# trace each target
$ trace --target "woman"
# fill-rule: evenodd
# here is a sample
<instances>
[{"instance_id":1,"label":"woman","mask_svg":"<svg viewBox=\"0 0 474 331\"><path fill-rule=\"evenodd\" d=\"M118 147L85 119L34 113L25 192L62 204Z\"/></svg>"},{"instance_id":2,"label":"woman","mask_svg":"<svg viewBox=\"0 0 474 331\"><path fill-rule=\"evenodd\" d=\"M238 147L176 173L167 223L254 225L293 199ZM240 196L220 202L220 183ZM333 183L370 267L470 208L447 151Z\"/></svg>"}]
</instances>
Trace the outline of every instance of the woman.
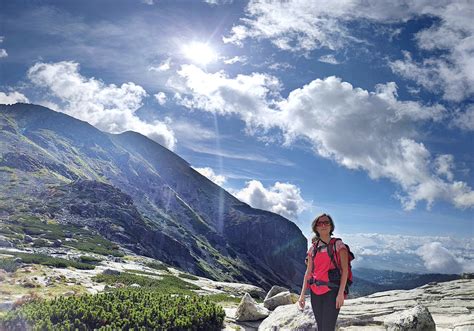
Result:
<instances>
[{"instance_id":1,"label":"woman","mask_svg":"<svg viewBox=\"0 0 474 331\"><path fill-rule=\"evenodd\" d=\"M315 234L312 245L308 252L307 267L301 294L298 301L301 309L305 307L305 293L308 286L311 291L311 304L313 312L315 316L319 331L334 331L339 311L343 304L346 296L344 292L346 287L348 275L348 251L346 246L339 240L335 241L335 248L341 271L334 262L336 258L332 260L328 252L328 247L335 227L332 218L326 214L322 214L315 219L312 224L312 229ZM335 282L334 279L341 279Z\"/></svg>"}]
</instances>

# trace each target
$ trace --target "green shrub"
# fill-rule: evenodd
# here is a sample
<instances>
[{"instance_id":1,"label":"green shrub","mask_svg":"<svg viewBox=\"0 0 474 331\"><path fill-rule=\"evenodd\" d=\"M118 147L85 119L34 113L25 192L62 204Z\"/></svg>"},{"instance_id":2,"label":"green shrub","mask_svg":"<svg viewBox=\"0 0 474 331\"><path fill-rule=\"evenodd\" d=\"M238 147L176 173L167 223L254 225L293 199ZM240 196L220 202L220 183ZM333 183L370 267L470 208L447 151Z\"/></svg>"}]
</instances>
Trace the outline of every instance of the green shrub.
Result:
<instances>
[{"instance_id":1,"label":"green shrub","mask_svg":"<svg viewBox=\"0 0 474 331\"><path fill-rule=\"evenodd\" d=\"M178 296L164 295L156 291L145 289L127 289L93 295L89 294L76 297L59 297L49 301L38 301L27 304L9 312L6 316L0 319L0 329L11 330L23 330L27 329L44 330L126 330L133 329L160 330L167 329L182 330L186 329L199 330L222 330L225 314L224 310L205 297L195 296Z\"/></svg>"},{"instance_id":2,"label":"green shrub","mask_svg":"<svg viewBox=\"0 0 474 331\"><path fill-rule=\"evenodd\" d=\"M2 269L8 272L15 272L18 268L19 267L19 263L15 262L14 259L10 258L1 258L0 261L0 269Z\"/></svg>"},{"instance_id":3,"label":"green shrub","mask_svg":"<svg viewBox=\"0 0 474 331\"><path fill-rule=\"evenodd\" d=\"M83 255L79 257L80 262L84 263L95 264L100 262L103 260L90 256Z\"/></svg>"},{"instance_id":4,"label":"green shrub","mask_svg":"<svg viewBox=\"0 0 474 331\"><path fill-rule=\"evenodd\" d=\"M92 280L112 285L118 283L122 283L126 285L137 284L142 287L155 289L160 291L161 293L172 294L193 294L192 290L197 290L199 287L184 281L174 276L168 275L163 275L158 278L155 278L124 272L117 275L101 274L94 276Z\"/></svg>"},{"instance_id":5,"label":"green shrub","mask_svg":"<svg viewBox=\"0 0 474 331\"><path fill-rule=\"evenodd\" d=\"M182 273L181 274L180 272L179 277L188 279L193 280L199 280L199 278L193 275L186 274Z\"/></svg>"},{"instance_id":6,"label":"green shrub","mask_svg":"<svg viewBox=\"0 0 474 331\"><path fill-rule=\"evenodd\" d=\"M167 266L161 263L155 262L149 262L145 264L145 265L151 268L158 270L168 271L168 270Z\"/></svg>"},{"instance_id":7,"label":"green shrub","mask_svg":"<svg viewBox=\"0 0 474 331\"><path fill-rule=\"evenodd\" d=\"M77 269L90 270L95 268L95 266L85 263L77 262L55 257L51 257L47 255L41 254L35 254L15 252L5 251L0 250L0 253L13 255L17 257L21 258L21 262L25 263L46 265L58 268L62 268L73 267Z\"/></svg>"},{"instance_id":8,"label":"green shrub","mask_svg":"<svg viewBox=\"0 0 474 331\"><path fill-rule=\"evenodd\" d=\"M81 241L73 242L68 242L67 245L75 248L82 251L94 253L106 256L111 255L117 257L123 257L124 253L115 248L116 246L110 242L103 239L97 236L98 237L92 237L84 238L85 240L81 239Z\"/></svg>"}]
</instances>

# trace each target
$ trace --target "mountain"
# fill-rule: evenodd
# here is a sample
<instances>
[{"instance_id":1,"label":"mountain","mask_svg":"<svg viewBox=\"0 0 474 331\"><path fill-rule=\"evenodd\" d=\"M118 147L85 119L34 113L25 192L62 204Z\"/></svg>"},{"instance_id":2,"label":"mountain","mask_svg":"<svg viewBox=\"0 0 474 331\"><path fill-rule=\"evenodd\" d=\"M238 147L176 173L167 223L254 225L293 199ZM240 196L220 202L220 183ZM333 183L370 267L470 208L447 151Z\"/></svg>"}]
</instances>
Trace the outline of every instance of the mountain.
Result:
<instances>
[{"instance_id":1,"label":"mountain","mask_svg":"<svg viewBox=\"0 0 474 331\"><path fill-rule=\"evenodd\" d=\"M113 134L103 132L85 122L40 106L28 104L0 105L0 222L11 227L26 220L33 222L35 227L46 224L68 225L73 229L87 230L93 235L98 235L136 253L155 258L194 274L217 280L251 283L267 289L274 285L281 285L295 289L300 288L305 269L304 258L308 242L297 226L280 215L252 208L239 200L197 172L184 160L159 144L136 132ZM23 239L6 232L0 234L18 242ZM32 235L42 239L49 234L40 232Z\"/></svg>"},{"instance_id":2,"label":"mountain","mask_svg":"<svg viewBox=\"0 0 474 331\"><path fill-rule=\"evenodd\" d=\"M353 284L351 287L352 297L357 297L369 295L373 293L391 290L409 290L429 283L438 282L445 282L460 279L462 275L452 274L425 274L407 273L390 270L379 270L367 268L358 268L353 270L354 280Z\"/></svg>"}]
</instances>

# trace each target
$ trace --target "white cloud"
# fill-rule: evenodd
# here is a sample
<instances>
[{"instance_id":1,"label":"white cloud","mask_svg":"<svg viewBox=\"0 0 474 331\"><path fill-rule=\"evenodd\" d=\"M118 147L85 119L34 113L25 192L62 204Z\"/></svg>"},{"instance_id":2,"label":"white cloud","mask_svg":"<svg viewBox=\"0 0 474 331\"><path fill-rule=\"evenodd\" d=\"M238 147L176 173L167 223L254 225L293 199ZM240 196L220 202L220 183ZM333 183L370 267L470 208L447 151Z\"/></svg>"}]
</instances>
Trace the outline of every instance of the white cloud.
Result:
<instances>
[{"instance_id":1,"label":"white cloud","mask_svg":"<svg viewBox=\"0 0 474 331\"><path fill-rule=\"evenodd\" d=\"M296 220L299 214L309 208L310 204L308 203L302 198L300 188L293 184L276 182L272 187L265 188L261 182L257 180L252 180L246 183L246 187L238 191L232 191L233 195L242 201L247 203L254 208L266 210L279 214L289 219Z\"/></svg>"},{"instance_id":2,"label":"white cloud","mask_svg":"<svg viewBox=\"0 0 474 331\"><path fill-rule=\"evenodd\" d=\"M204 2L209 4L212 5L219 5L230 4L234 1L232 0L203 0Z\"/></svg>"},{"instance_id":3,"label":"white cloud","mask_svg":"<svg viewBox=\"0 0 474 331\"><path fill-rule=\"evenodd\" d=\"M434 157L422 143L416 141L418 137L417 124L429 121L439 122L446 116L444 107L437 104L428 106L412 101L402 101L398 99L396 84L392 82L377 85L374 92L356 88L336 77L329 77L323 80L317 79L302 87L291 91L287 99L280 96L281 85L277 78L269 75L256 73L229 78L224 72L208 73L194 66L186 65L179 72L180 80L173 82L178 89L177 102L188 108L199 109L223 115L237 115L245 122L249 133L265 132L273 128L279 128L284 136L287 146L300 138L309 141L319 155L333 160L350 169L366 171L372 179L387 178L398 185L402 191L395 194L405 209L411 210L421 201L426 201L428 208L438 199L449 201L459 208L466 208L474 206L474 191L464 182L454 181L452 177L442 173ZM438 172L434 170L438 166Z\"/></svg>"},{"instance_id":4,"label":"white cloud","mask_svg":"<svg viewBox=\"0 0 474 331\"><path fill-rule=\"evenodd\" d=\"M338 64L340 63L335 57L333 54L329 54L327 55L321 56L318 60L318 61L330 64Z\"/></svg>"},{"instance_id":5,"label":"white cloud","mask_svg":"<svg viewBox=\"0 0 474 331\"><path fill-rule=\"evenodd\" d=\"M168 71L171 67L171 58L167 58L167 59L161 62L157 67L153 66L152 66L148 69L151 71L163 72Z\"/></svg>"},{"instance_id":6,"label":"white cloud","mask_svg":"<svg viewBox=\"0 0 474 331\"><path fill-rule=\"evenodd\" d=\"M444 273L448 274L474 271L474 239L470 238L461 238L425 236L389 235L373 233L357 233L355 234L343 234L339 236L350 246L356 257L353 263L353 267L366 267L380 269L404 271L405 272L440 273Z\"/></svg>"},{"instance_id":7,"label":"white cloud","mask_svg":"<svg viewBox=\"0 0 474 331\"><path fill-rule=\"evenodd\" d=\"M195 108L224 115L239 114L251 128L253 123L257 126L264 122L266 117L271 120L270 114L273 112L268 106L266 100L267 96L276 95L279 91L281 87L280 83L276 77L267 74L253 73L250 75L239 75L234 79L229 77L222 71L214 73L208 73L193 65L183 65L178 73L181 78L179 82L173 82L170 87L178 89L185 93L179 93L174 96L178 103L188 108Z\"/></svg>"},{"instance_id":8,"label":"white cloud","mask_svg":"<svg viewBox=\"0 0 474 331\"><path fill-rule=\"evenodd\" d=\"M234 57L226 59L223 59L223 62L226 64L234 64L238 62L242 63L246 63L247 61L247 57L245 56L234 56Z\"/></svg>"},{"instance_id":9,"label":"white cloud","mask_svg":"<svg viewBox=\"0 0 474 331\"><path fill-rule=\"evenodd\" d=\"M453 121L453 124L458 127L464 130L469 131L474 131L474 105L470 105L466 110L457 114Z\"/></svg>"},{"instance_id":10,"label":"white cloud","mask_svg":"<svg viewBox=\"0 0 474 331\"><path fill-rule=\"evenodd\" d=\"M21 93L15 91L13 92L7 92L9 93L0 92L0 104L6 104L25 103L29 103L29 101L27 97Z\"/></svg>"},{"instance_id":11,"label":"white cloud","mask_svg":"<svg viewBox=\"0 0 474 331\"><path fill-rule=\"evenodd\" d=\"M220 186L222 186L226 181L227 180L225 176L221 175L217 175L212 168L208 167L199 168L195 167L192 167L198 172L212 181L216 184Z\"/></svg>"},{"instance_id":12,"label":"white cloud","mask_svg":"<svg viewBox=\"0 0 474 331\"><path fill-rule=\"evenodd\" d=\"M416 62L408 58L391 62L392 70L412 80L432 91L443 93L443 97L448 100L461 101L474 94L474 59L472 55L474 47L472 16L474 9L474 2L466 0L449 1L439 0L431 1L425 0L408 2L404 1L392 1L336 0L331 2L315 0L275 1L250 1L246 9L246 17L241 20L242 24L233 27L229 36L223 38L223 42L241 45L246 38L268 39L277 47L281 49L306 54L315 49L325 48L333 50L365 42L356 38L347 24L356 21L366 21L381 24L404 22L417 17L430 16L440 19L435 25L416 33L417 46L424 51L436 51L420 62ZM439 51L445 52L441 57ZM395 30L395 35L401 31Z\"/></svg>"},{"instance_id":13,"label":"white cloud","mask_svg":"<svg viewBox=\"0 0 474 331\"><path fill-rule=\"evenodd\" d=\"M427 269L432 272L441 273L461 273L463 268L461 264L455 257L451 251L442 246L441 242L433 242L425 244L419 248L417 252L422 258Z\"/></svg>"},{"instance_id":14,"label":"white cloud","mask_svg":"<svg viewBox=\"0 0 474 331\"><path fill-rule=\"evenodd\" d=\"M0 49L0 58L3 58L8 56L8 54L6 50L7 49ZM3 43L4 39L4 36L0 36L0 43Z\"/></svg>"},{"instance_id":15,"label":"white cloud","mask_svg":"<svg viewBox=\"0 0 474 331\"><path fill-rule=\"evenodd\" d=\"M94 78L86 78L79 73L79 63L62 61L57 63L37 63L28 70L28 77L34 84L40 87L46 87L52 95L66 104L61 110L69 115L88 122L102 130L113 133L119 133L127 130L131 130L141 133L171 149L175 146L175 138L173 132L165 122L155 121L150 123L142 121L139 117L135 115L135 111L142 106L142 100L147 94L143 88L131 82L123 84L119 87L113 84L107 85L101 81Z\"/></svg>"},{"instance_id":16,"label":"white cloud","mask_svg":"<svg viewBox=\"0 0 474 331\"><path fill-rule=\"evenodd\" d=\"M437 174L441 176L445 176L449 181L452 181L454 176L453 175L452 170L454 167L454 157L451 155L446 154L438 156L435 160L435 169Z\"/></svg>"},{"instance_id":17,"label":"white cloud","mask_svg":"<svg viewBox=\"0 0 474 331\"><path fill-rule=\"evenodd\" d=\"M167 97L165 93L163 92L159 92L153 96L155 96L155 98L160 105L164 105L166 103L167 99Z\"/></svg>"}]
</instances>

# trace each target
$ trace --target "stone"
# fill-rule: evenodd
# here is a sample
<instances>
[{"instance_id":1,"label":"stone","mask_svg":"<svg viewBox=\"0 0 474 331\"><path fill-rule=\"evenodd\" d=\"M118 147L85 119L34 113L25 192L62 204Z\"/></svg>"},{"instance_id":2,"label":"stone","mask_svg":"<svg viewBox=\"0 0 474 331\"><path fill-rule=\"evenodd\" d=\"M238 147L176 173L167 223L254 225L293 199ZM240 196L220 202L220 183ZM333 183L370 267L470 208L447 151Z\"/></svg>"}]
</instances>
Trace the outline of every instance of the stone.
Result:
<instances>
[{"instance_id":1,"label":"stone","mask_svg":"<svg viewBox=\"0 0 474 331\"><path fill-rule=\"evenodd\" d=\"M385 318L384 325L388 331L435 331L436 327L434 320L429 311L425 306L419 304L414 307L403 311L392 314Z\"/></svg>"},{"instance_id":2,"label":"stone","mask_svg":"<svg viewBox=\"0 0 474 331\"><path fill-rule=\"evenodd\" d=\"M140 284L134 283L130 285L130 287L135 288L139 288L142 286L138 285Z\"/></svg>"},{"instance_id":3,"label":"stone","mask_svg":"<svg viewBox=\"0 0 474 331\"><path fill-rule=\"evenodd\" d=\"M246 292L236 310L235 317L235 321L255 321L260 320L265 318L269 315L269 311L263 307L258 305L256 301Z\"/></svg>"},{"instance_id":4,"label":"stone","mask_svg":"<svg viewBox=\"0 0 474 331\"><path fill-rule=\"evenodd\" d=\"M284 292L290 291L288 290L290 289L275 285L274 285L267 294L265 298L265 300L266 300L274 296L279 293Z\"/></svg>"},{"instance_id":5,"label":"stone","mask_svg":"<svg viewBox=\"0 0 474 331\"><path fill-rule=\"evenodd\" d=\"M59 239L57 239L53 242L52 247L58 248L56 247L61 247L62 245L62 241Z\"/></svg>"},{"instance_id":6,"label":"stone","mask_svg":"<svg viewBox=\"0 0 474 331\"><path fill-rule=\"evenodd\" d=\"M14 301L11 300L9 301L0 302L0 311L7 311L12 309L14 305Z\"/></svg>"},{"instance_id":7,"label":"stone","mask_svg":"<svg viewBox=\"0 0 474 331\"><path fill-rule=\"evenodd\" d=\"M72 291L67 291L63 293L62 292L62 296L68 297L70 296L74 296L75 294L75 292L71 290Z\"/></svg>"},{"instance_id":8,"label":"stone","mask_svg":"<svg viewBox=\"0 0 474 331\"><path fill-rule=\"evenodd\" d=\"M293 303L291 293L288 291L284 292L281 292L265 300L264 301L264 307L270 310L273 310L279 306L285 305L289 305Z\"/></svg>"},{"instance_id":9,"label":"stone","mask_svg":"<svg viewBox=\"0 0 474 331\"><path fill-rule=\"evenodd\" d=\"M30 236L29 235L25 235L23 239L24 239L24 242L28 243L33 242L33 238Z\"/></svg>"},{"instance_id":10,"label":"stone","mask_svg":"<svg viewBox=\"0 0 474 331\"><path fill-rule=\"evenodd\" d=\"M120 271L112 269L105 269L103 272L103 274L108 275L120 275Z\"/></svg>"},{"instance_id":11,"label":"stone","mask_svg":"<svg viewBox=\"0 0 474 331\"><path fill-rule=\"evenodd\" d=\"M306 300L305 308L301 311L297 306L297 304L286 305L277 307L259 326L258 330L290 331L302 330L309 331L316 331L317 327L313 312L309 300Z\"/></svg>"},{"instance_id":12,"label":"stone","mask_svg":"<svg viewBox=\"0 0 474 331\"><path fill-rule=\"evenodd\" d=\"M9 241L8 241L6 237L2 236L0 236L0 247L13 247L13 244Z\"/></svg>"}]
</instances>

